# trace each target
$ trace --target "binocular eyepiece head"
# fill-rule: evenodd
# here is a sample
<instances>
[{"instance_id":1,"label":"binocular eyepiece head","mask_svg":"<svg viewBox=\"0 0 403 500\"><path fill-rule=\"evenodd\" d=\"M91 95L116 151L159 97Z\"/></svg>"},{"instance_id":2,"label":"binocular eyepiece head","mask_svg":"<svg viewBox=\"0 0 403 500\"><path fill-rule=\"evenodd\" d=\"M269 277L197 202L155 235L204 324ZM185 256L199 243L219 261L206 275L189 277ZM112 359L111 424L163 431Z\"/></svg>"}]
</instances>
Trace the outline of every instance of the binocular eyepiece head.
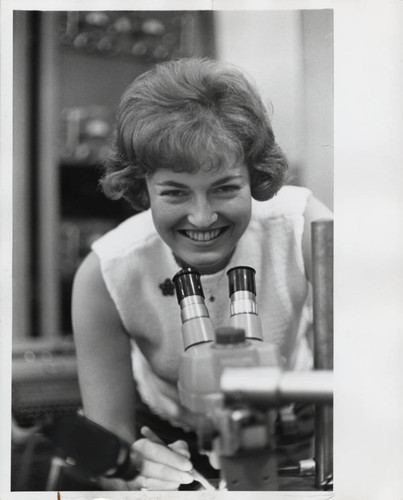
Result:
<instances>
[{"instance_id":1,"label":"binocular eyepiece head","mask_svg":"<svg viewBox=\"0 0 403 500\"><path fill-rule=\"evenodd\" d=\"M172 280L174 284L178 303L180 303L184 298L189 296L198 295L204 298L204 292L201 284L200 273L194 268L189 267L182 269L176 273ZM232 267L227 273L229 290L229 296L238 291L246 291L251 292L256 295L255 270L251 267L243 266Z\"/></svg>"}]
</instances>

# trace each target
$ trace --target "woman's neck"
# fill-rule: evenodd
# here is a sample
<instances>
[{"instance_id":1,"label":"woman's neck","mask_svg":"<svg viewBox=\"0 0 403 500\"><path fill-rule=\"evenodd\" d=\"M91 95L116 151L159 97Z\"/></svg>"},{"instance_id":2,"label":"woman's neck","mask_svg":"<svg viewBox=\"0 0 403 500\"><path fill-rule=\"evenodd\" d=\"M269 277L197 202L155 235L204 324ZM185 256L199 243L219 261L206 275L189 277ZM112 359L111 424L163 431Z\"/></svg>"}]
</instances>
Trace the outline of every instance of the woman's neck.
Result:
<instances>
[{"instance_id":1,"label":"woman's neck","mask_svg":"<svg viewBox=\"0 0 403 500\"><path fill-rule=\"evenodd\" d=\"M201 275L212 275L217 273L223 270L227 266L230 261L234 251L227 256L221 261L208 266L204 266L200 268L201 267L192 266L182 260L174 254L173 255L176 262L181 268L194 267L198 271L199 271Z\"/></svg>"}]
</instances>

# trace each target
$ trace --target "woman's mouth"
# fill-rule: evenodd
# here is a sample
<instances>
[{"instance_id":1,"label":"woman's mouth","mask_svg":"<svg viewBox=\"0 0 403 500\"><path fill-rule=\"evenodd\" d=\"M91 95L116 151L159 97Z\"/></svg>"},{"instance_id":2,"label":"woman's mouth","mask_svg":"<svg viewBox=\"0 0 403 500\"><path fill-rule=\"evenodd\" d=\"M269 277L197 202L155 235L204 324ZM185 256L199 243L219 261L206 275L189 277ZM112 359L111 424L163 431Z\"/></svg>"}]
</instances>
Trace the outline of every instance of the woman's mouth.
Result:
<instances>
[{"instance_id":1,"label":"woman's mouth","mask_svg":"<svg viewBox=\"0 0 403 500\"><path fill-rule=\"evenodd\" d=\"M193 241L198 242L210 242L215 240L229 228L225 227L224 228L209 230L179 230L180 233L188 238Z\"/></svg>"}]
</instances>

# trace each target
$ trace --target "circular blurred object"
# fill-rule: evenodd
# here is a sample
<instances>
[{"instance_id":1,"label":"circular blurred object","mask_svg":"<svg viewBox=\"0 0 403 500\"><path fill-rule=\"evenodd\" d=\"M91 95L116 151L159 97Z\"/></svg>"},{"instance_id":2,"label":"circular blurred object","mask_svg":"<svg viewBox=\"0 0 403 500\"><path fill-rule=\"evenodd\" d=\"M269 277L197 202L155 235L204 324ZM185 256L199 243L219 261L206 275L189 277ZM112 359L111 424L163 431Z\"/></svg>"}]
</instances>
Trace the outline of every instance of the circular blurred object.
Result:
<instances>
[{"instance_id":1,"label":"circular blurred object","mask_svg":"<svg viewBox=\"0 0 403 500\"><path fill-rule=\"evenodd\" d=\"M149 18L144 21L142 25L142 30L145 34L157 36L161 36L163 35L165 31L165 27L163 22L157 19L153 18Z\"/></svg>"},{"instance_id":2,"label":"circular blurred object","mask_svg":"<svg viewBox=\"0 0 403 500\"><path fill-rule=\"evenodd\" d=\"M82 143L76 147L75 154L75 158L77 158L79 160L84 160L90 157L91 153L91 149L90 148L86 143Z\"/></svg>"},{"instance_id":3,"label":"circular blurred object","mask_svg":"<svg viewBox=\"0 0 403 500\"><path fill-rule=\"evenodd\" d=\"M36 360L36 356L34 352L30 350L26 351L25 350L24 356L24 360L27 362L34 362Z\"/></svg>"},{"instance_id":4,"label":"circular blurred object","mask_svg":"<svg viewBox=\"0 0 403 500\"><path fill-rule=\"evenodd\" d=\"M100 39L97 44L97 50L101 52L105 53L109 55L116 55L121 51L121 47L118 41L115 39L111 37L105 36Z\"/></svg>"},{"instance_id":5,"label":"circular blurred object","mask_svg":"<svg viewBox=\"0 0 403 500\"><path fill-rule=\"evenodd\" d=\"M73 42L74 47L78 49L85 49L88 47L89 41L89 35L86 33L80 33L80 34L76 36Z\"/></svg>"},{"instance_id":6,"label":"circular blurred object","mask_svg":"<svg viewBox=\"0 0 403 500\"><path fill-rule=\"evenodd\" d=\"M113 44L112 39L108 37L105 36L100 39L97 44L97 49L102 52L109 52L112 50Z\"/></svg>"},{"instance_id":7,"label":"circular blurred object","mask_svg":"<svg viewBox=\"0 0 403 500\"><path fill-rule=\"evenodd\" d=\"M102 27L106 26L109 22L109 17L105 12L93 11L95 12L90 12L86 14L85 18L85 22L90 25L95 26Z\"/></svg>"},{"instance_id":8,"label":"circular blurred object","mask_svg":"<svg viewBox=\"0 0 403 500\"><path fill-rule=\"evenodd\" d=\"M140 41L138 42L137 42L132 46L131 53L135 56L143 56L147 53L148 49L147 45L144 42Z\"/></svg>"},{"instance_id":9,"label":"circular blurred object","mask_svg":"<svg viewBox=\"0 0 403 500\"><path fill-rule=\"evenodd\" d=\"M167 59L170 53L169 49L165 46L163 45L159 45L154 49L153 54L154 58L158 60L162 60Z\"/></svg>"},{"instance_id":10,"label":"circular blurred object","mask_svg":"<svg viewBox=\"0 0 403 500\"><path fill-rule=\"evenodd\" d=\"M88 52L92 52L97 51L98 36L94 33L88 32L83 32L76 36L73 42L73 46L77 49L83 49Z\"/></svg>"},{"instance_id":11,"label":"circular blurred object","mask_svg":"<svg viewBox=\"0 0 403 500\"><path fill-rule=\"evenodd\" d=\"M85 131L89 136L94 137L100 137L102 138L107 136L109 132L109 126L107 122L103 120L99 119L92 119L87 122L85 127Z\"/></svg>"},{"instance_id":12,"label":"circular blurred object","mask_svg":"<svg viewBox=\"0 0 403 500\"><path fill-rule=\"evenodd\" d=\"M43 361L51 361L53 358L53 356L51 352L47 350L46 350L41 353L41 357Z\"/></svg>"},{"instance_id":13,"label":"circular blurred object","mask_svg":"<svg viewBox=\"0 0 403 500\"><path fill-rule=\"evenodd\" d=\"M114 30L119 33L129 33L132 29L132 23L131 21L128 17L122 16L120 17L119 17L114 21L113 26Z\"/></svg>"}]
</instances>

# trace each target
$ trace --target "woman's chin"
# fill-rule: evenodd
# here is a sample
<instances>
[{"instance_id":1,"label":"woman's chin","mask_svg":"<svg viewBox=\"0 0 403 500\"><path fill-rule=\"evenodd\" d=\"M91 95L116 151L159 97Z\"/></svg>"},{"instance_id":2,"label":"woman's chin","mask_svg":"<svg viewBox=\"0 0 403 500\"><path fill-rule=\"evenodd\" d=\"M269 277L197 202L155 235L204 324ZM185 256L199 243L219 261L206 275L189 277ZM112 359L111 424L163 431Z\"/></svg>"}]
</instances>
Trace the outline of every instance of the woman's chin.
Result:
<instances>
[{"instance_id":1,"label":"woman's chin","mask_svg":"<svg viewBox=\"0 0 403 500\"><path fill-rule=\"evenodd\" d=\"M232 251L231 253L223 255L223 254L207 256L206 254L202 255L198 255L194 256L190 255L175 256L177 263L182 267L191 267L198 270L202 274L213 274L218 272L225 268L229 261L232 255Z\"/></svg>"},{"instance_id":2,"label":"woman's chin","mask_svg":"<svg viewBox=\"0 0 403 500\"><path fill-rule=\"evenodd\" d=\"M223 269L228 261L227 259L224 260L208 262L204 261L198 261L192 260L183 267L191 267L198 270L202 274L213 274Z\"/></svg>"}]
</instances>

